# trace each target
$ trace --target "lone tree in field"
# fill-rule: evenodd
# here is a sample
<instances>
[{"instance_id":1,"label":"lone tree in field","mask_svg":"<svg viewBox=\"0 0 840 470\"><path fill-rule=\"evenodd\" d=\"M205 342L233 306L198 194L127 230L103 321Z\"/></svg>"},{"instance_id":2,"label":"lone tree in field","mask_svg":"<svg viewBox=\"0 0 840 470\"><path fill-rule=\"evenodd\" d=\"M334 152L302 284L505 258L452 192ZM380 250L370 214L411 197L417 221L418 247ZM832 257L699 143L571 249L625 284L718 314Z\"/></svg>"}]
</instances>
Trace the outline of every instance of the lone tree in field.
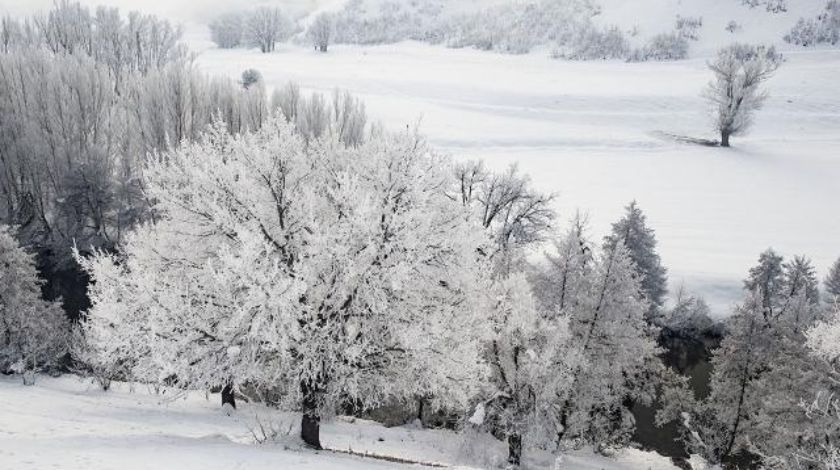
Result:
<instances>
[{"instance_id":1,"label":"lone tree in field","mask_svg":"<svg viewBox=\"0 0 840 470\"><path fill-rule=\"evenodd\" d=\"M769 79L782 63L782 56L772 47L746 45L737 43L720 50L715 61L708 64L715 76L714 80L709 84L704 94L712 106L716 132L720 133L722 147L730 147L730 136L745 134L751 124L754 112L761 108L768 95L759 87Z\"/></svg>"},{"instance_id":2,"label":"lone tree in field","mask_svg":"<svg viewBox=\"0 0 840 470\"><path fill-rule=\"evenodd\" d=\"M335 23L333 15L326 13L320 13L315 19L308 29L307 34L310 39L313 43L314 47L321 52L327 52L330 42L335 30Z\"/></svg>"}]
</instances>

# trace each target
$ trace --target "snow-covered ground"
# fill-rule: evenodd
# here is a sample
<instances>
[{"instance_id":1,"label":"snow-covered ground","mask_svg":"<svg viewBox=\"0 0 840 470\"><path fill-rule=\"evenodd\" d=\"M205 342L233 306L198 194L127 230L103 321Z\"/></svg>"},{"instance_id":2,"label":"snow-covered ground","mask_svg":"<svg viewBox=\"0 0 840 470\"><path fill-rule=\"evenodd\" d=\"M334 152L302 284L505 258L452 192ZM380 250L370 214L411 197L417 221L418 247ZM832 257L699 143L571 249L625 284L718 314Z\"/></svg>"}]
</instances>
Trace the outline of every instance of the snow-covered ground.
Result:
<instances>
[{"instance_id":1,"label":"snow-covered ground","mask_svg":"<svg viewBox=\"0 0 840 470\"><path fill-rule=\"evenodd\" d=\"M800 16L813 17L825 4L816 0L789 0L787 13L771 14L762 6L750 10L738 0L601 0L600 22L638 31L639 40L672 29L676 15L704 17L699 41L691 41L690 61L631 63L619 61L572 62L551 59L546 49L517 57L468 49L458 50L409 42L374 47L334 46L324 55L305 47L286 45L268 56L253 50L218 50L213 47L205 26L194 23L216 11L235 8L233 0L195 2L153 0L144 5L145 10L187 21L185 39L198 54L197 65L208 72L238 77L245 68L258 68L270 89L292 80L306 89L328 92L337 87L348 89L366 101L370 115L393 130L417 124L437 147L459 159L481 158L497 169L515 163L531 176L538 189L557 193L560 216L567 221L578 209L589 214L593 238L600 238L630 200L637 199L657 233L663 261L669 270L672 291L681 285L706 297L716 315L725 316L741 295L740 282L761 251L771 246L786 256L810 255L822 277L840 253L840 219L832 208L840 196L840 50L807 50L784 44L781 39ZM733 139L733 149L711 148L677 142L666 134L714 139L701 91L711 77L705 63L717 47L735 41L774 43L782 48L788 60L766 87L771 95L751 134ZM49 2L0 0L0 10L20 14L46 8ZM269 2L296 9L335 8L343 0L290 0ZM137 7L127 0L83 0L87 4L104 3ZM733 19L743 28L733 35L723 29Z\"/></svg>"},{"instance_id":2,"label":"snow-covered ground","mask_svg":"<svg viewBox=\"0 0 840 470\"><path fill-rule=\"evenodd\" d=\"M771 246L786 255L808 254L823 276L831 262L840 255L840 218L829 209L840 197L840 51L788 51L787 62L767 86L772 97L758 115L753 133L733 140L733 149L712 148L677 142L661 133L714 139L701 92L710 78L705 57L670 63L580 62L553 60L542 53L514 56L468 50L456 50L408 42L376 47L336 46L326 55L290 45L269 56L252 51L205 48L198 57L199 66L210 73L237 76L248 67L260 70L270 88L295 80L305 88L327 92L336 87L347 89L365 99L370 114L394 130L420 122L420 128L438 147L458 158L482 158L498 169L517 162L541 190L557 193L559 214L566 220L579 210L589 213L593 237L601 237L631 199L637 199L657 232L663 261L669 267L671 287L685 286L708 297L716 314L723 316L740 295L740 281L761 251Z\"/></svg>"},{"instance_id":3,"label":"snow-covered ground","mask_svg":"<svg viewBox=\"0 0 840 470\"><path fill-rule=\"evenodd\" d=\"M138 385L132 393L126 384L116 384L113 390L104 393L91 383L72 376L58 378L40 377L35 387L24 387L18 377L0 376L0 469L41 470L52 468L67 470L139 470L143 469L214 470L310 469L325 470L428 468L326 451L319 452L303 449L293 435L275 444L255 444L249 429L255 422L253 416L257 413L265 424L270 421L284 428L297 422L295 415L274 413L242 403L233 416L227 416L220 410L218 395L191 394L172 400ZM322 440L325 446L336 449L394 457L464 469L482 467L474 461L505 452L503 444L494 440L465 454L464 437L449 431L424 430L413 427L386 428L372 422L339 418L323 425ZM667 459L652 453L626 450L610 458L582 452L564 457L560 468L572 470L674 469ZM553 468L554 462L545 455L531 460L531 468Z\"/></svg>"}]
</instances>

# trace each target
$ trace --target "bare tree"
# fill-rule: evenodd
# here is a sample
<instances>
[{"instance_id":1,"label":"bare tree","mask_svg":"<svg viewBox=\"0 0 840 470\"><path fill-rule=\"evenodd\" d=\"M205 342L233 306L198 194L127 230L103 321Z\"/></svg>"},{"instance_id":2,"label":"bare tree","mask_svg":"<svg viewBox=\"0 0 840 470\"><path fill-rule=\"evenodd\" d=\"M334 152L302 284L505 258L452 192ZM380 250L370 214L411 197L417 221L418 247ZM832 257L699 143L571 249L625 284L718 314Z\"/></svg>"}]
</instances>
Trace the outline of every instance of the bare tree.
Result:
<instances>
[{"instance_id":1,"label":"bare tree","mask_svg":"<svg viewBox=\"0 0 840 470\"><path fill-rule=\"evenodd\" d=\"M309 27L307 35L313 42L314 47L321 52L327 52L330 41L335 31L335 23L333 15L326 13L320 13Z\"/></svg>"},{"instance_id":2,"label":"bare tree","mask_svg":"<svg viewBox=\"0 0 840 470\"><path fill-rule=\"evenodd\" d=\"M729 147L730 136L744 134L752 123L752 117L755 111L761 108L768 95L759 86L769 79L782 63L782 57L773 47L755 46L735 43L719 51L716 60L708 65L715 75L715 79L709 84L704 94L713 107L715 129L721 134L721 147Z\"/></svg>"},{"instance_id":3,"label":"bare tree","mask_svg":"<svg viewBox=\"0 0 840 470\"><path fill-rule=\"evenodd\" d=\"M218 47L225 49L234 48L242 45L243 15L239 13L229 13L216 18L209 26L212 40L216 43Z\"/></svg>"},{"instance_id":4,"label":"bare tree","mask_svg":"<svg viewBox=\"0 0 840 470\"><path fill-rule=\"evenodd\" d=\"M282 41L288 38L291 34L293 30L292 22L287 18L279 8L260 7L248 15L245 26L245 35L247 42L253 46L259 47L263 53L274 52L276 42Z\"/></svg>"}]
</instances>

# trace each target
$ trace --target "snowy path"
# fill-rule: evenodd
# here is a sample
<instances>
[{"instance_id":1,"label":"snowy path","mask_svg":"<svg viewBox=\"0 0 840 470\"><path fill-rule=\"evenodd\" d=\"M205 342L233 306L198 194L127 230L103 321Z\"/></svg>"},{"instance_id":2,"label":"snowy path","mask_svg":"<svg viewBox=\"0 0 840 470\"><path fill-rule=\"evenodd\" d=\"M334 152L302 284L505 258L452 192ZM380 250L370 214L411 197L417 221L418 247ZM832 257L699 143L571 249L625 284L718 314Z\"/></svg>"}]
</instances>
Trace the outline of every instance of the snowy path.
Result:
<instances>
[{"instance_id":1,"label":"snowy path","mask_svg":"<svg viewBox=\"0 0 840 470\"><path fill-rule=\"evenodd\" d=\"M23 387L19 377L0 376L0 469L39 470L58 468L65 470L193 470L252 470L301 469L338 470L427 468L327 452L303 450L295 438L287 438L282 445L254 445L248 428L251 417L258 408L243 403L235 416L225 416L218 407L219 396L196 393L174 400L165 400L140 386L132 393L125 384L116 384L110 392L103 392L89 382L72 376L58 378L40 377L35 387ZM340 418L324 425L322 437L325 446L428 462L454 463L464 461L462 437L449 431L423 430L409 427L387 428L372 422ZM673 470L667 460L655 454L628 450L611 459L584 453L566 457L563 468L574 470L602 469L619 470L640 469ZM492 439L477 446L472 453L503 455L504 445ZM276 424L296 423L295 415L275 415ZM532 468L551 468L551 458L543 455ZM265 420L266 410L258 409Z\"/></svg>"},{"instance_id":2,"label":"snowy path","mask_svg":"<svg viewBox=\"0 0 840 470\"><path fill-rule=\"evenodd\" d=\"M723 315L740 294L740 281L762 250L772 246L784 255L805 254L813 258L821 276L840 253L840 217L826 209L840 198L840 51L787 52L788 61L768 86L772 96L757 118L753 134L732 140L736 148L727 150L679 143L660 135L664 133L714 139L700 94L709 77L704 58L671 63L577 62L550 60L542 53L512 56L469 50L455 50L412 43L372 47L336 47L326 55L290 45L270 56L253 51L204 49L197 64L209 72L237 77L246 67L260 69L270 89L293 79L305 88L328 92L335 87L347 88L365 99L370 114L394 130L417 123L438 147L458 158L482 158L495 168L517 163L542 190L558 193L558 207L565 222L578 209L590 213L591 235L598 240L631 199L638 200L658 234L663 261L669 269L672 289L682 284L707 296L716 314Z\"/></svg>"}]
</instances>

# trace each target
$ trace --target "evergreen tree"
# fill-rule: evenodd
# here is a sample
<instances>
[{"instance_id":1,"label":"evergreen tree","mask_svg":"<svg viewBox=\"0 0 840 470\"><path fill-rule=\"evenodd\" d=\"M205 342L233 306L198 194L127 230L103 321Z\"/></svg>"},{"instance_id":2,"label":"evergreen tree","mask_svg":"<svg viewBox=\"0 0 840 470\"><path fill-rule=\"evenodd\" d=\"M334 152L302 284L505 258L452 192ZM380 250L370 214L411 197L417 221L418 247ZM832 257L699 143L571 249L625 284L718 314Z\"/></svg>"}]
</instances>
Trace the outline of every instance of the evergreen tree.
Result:
<instances>
[{"instance_id":1,"label":"evergreen tree","mask_svg":"<svg viewBox=\"0 0 840 470\"><path fill-rule=\"evenodd\" d=\"M811 360L807 349L805 333L820 317L814 270L807 258L797 257L787 263L771 249L760 255L758 265L751 269L745 283L747 297L727 323L727 334L712 359L711 395L693 410L690 422L689 442L693 450L702 453L714 463L725 462L744 452L760 458L768 465L790 456L797 449L816 445L823 436L813 430L808 416L799 404L810 399L816 392L826 386L827 371L825 365Z\"/></svg>"},{"instance_id":2,"label":"evergreen tree","mask_svg":"<svg viewBox=\"0 0 840 470\"><path fill-rule=\"evenodd\" d=\"M572 350L577 357L570 368L571 383L567 392L558 396L557 439L561 442L582 441L591 443L599 447L625 444L632 434L634 423L628 407L632 402L651 403L655 395L655 385L663 368L654 339L658 332L646 322L647 302L641 292L638 276L628 248L623 244L608 244L597 254L592 253L583 235L582 223L576 222L563 240L556 245L556 253L549 258L548 267L536 277L542 304L548 313L569 318Z\"/></svg>"},{"instance_id":3,"label":"evergreen tree","mask_svg":"<svg viewBox=\"0 0 840 470\"><path fill-rule=\"evenodd\" d=\"M771 248L760 254L757 265L750 269L747 279L744 282L744 288L748 292L761 294L761 300L760 304L766 318L770 318L779 307L779 301L784 289L785 280L784 279L783 258Z\"/></svg>"},{"instance_id":4,"label":"evergreen tree","mask_svg":"<svg viewBox=\"0 0 840 470\"><path fill-rule=\"evenodd\" d=\"M837 259L830 269L829 273L824 282L825 290L830 302L839 298L840 298L840 258Z\"/></svg>"},{"instance_id":5,"label":"evergreen tree","mask_svg":"<svg viewBox=\"0 0 840 470\"><path fill-rule=\"evenodd\" d=\"M664 302L664 297L667 292L667 270L662 266L660 257L656 250L657 243L654 230L647 226L645 216L634 200L626 208L626 212L623 218L612 225L612 234L605 238L605 249L610 250L618 243L625 245L633 262L640 281L641 289L649 305L649 319L655 320Z\"/></svg>"}]
</instances>

